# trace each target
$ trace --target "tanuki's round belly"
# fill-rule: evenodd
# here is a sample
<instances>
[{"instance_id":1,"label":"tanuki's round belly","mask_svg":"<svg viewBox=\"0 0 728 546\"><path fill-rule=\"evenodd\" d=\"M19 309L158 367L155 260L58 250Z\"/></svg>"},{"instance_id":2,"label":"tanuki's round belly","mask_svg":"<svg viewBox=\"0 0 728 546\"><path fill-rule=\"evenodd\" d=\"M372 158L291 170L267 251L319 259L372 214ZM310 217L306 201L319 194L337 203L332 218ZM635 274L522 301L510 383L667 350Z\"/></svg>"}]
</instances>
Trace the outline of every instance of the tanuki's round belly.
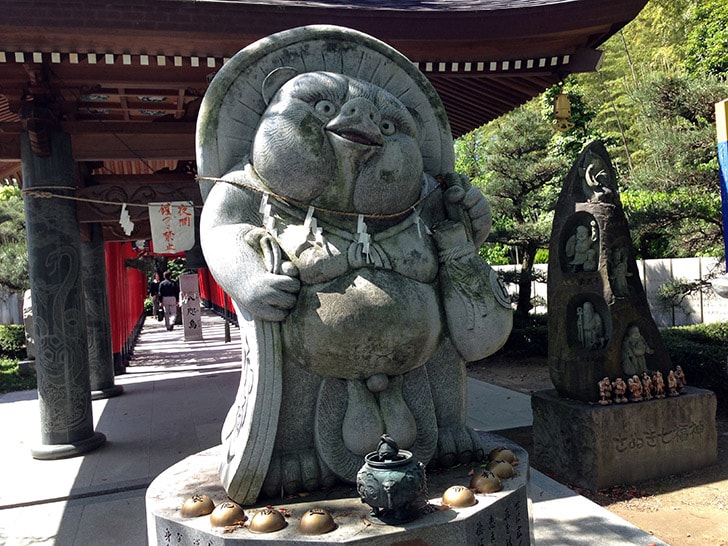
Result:
<instances>
[{"instance_id":1,"label":"tanuki's round belly","mask_svg":"<svg viewBox=\"0 0 728 546\"><path fill-rule=\"evenodd\" d=\"M399 375L424 364L434 352L440 338L442 327L439 300L433 286L415 281L392 271L364 268L353 271L326 283L302 286L296 306L282 325L284 357L315 374L350 379L364 379L376 374Z\"/></svg>"}]
</instances>

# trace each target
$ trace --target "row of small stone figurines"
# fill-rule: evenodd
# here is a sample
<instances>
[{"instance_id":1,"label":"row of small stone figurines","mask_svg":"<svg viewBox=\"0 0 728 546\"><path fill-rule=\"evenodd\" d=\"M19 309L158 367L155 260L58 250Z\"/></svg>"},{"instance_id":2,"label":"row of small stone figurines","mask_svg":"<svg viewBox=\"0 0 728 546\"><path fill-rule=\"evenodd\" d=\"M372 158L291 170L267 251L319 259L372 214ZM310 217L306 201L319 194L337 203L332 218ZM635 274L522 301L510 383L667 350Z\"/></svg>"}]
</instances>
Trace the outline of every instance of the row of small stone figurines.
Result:
<instances>
[{"instance_id":1,"label":"row of small stone figurines","mask_svg":"<svg viewBox=\"0 0 728 546\"><path fill-rule=\"evenodd\" d=\"M641 376L636 374L624 381L620 376L613 381L606 377L599 381L598 385L600 397L599 404L604 405L615 403L640 402L640 401L666 398L666 388L665 379L660 371L655 371L651 373L643 372ZM686 378L681 366L677 365L675 370L670 370L667 376L667 396L678 396L686 392Z\"/></svg>"}]
</instances>

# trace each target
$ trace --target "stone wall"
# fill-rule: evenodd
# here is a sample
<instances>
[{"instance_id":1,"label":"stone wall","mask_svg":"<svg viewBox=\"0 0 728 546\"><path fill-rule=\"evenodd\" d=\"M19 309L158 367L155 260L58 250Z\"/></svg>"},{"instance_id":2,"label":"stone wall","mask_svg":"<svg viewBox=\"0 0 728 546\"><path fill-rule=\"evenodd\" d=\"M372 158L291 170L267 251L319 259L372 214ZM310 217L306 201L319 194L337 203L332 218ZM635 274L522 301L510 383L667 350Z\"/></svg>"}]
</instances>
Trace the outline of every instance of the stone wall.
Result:
<instances>
[{"instance_id":1,"label":"stone wall","mask_svg":"<svg viewBox=\"0 0 728 546\"><path fill-rule=\"evenodd\" d=\"M22 311L23 305L23 292L9 291L0 288L0 325L19 324L23 324L23 315Z\"/></svg>"},{"instance_id":2,"label":"stone wall","mask_svg":"<svg viewBox=\"0 0 728 546\"><path fill-rule=\"evenodd\" d=\"M638 260L637 265L653 317L658 327L665 327L728 321L728 299L719 297L709 286L696 293L686 297L672 306L666 305L658 295L659 288L672 280L683 280L694 281L724 274L724 264L717 258L683 258L676 259ZM547 283L543 282L533 282L531 295L534 306L533 313L547 313ZM509 265L493 267L500 272L519 270L520 266ZM547 264L536 264L535 268L544 273L544 280L548 270ZM517 295L519 287L515 284L507 284L508 290L513 295Z\"/></svg>"}]
</instances>

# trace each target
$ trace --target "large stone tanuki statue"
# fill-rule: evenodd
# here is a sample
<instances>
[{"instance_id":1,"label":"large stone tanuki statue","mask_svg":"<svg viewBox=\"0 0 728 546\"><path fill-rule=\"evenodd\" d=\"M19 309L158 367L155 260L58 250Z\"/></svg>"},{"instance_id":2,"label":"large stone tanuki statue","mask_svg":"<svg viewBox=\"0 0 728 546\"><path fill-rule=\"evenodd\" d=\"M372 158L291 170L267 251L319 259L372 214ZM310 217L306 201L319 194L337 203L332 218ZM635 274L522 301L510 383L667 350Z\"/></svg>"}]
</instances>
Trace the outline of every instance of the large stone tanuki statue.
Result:
<instances>
[{"instance_id":1,"label":"large stone tanuki statue","mask_svg":"<svg viewBox=\"0 0 728 546\"><path fill-rule=\"evenodd\" d=\"M211 83L198 126L198 162L206 200L201 221L201 241L209 269L236 304L241 323L244 359L240 391L223 428L222 481L231 498L249 504L261 494L271 496L328 486L338 479L353 482L366 454L375 450L384 432L422 461L448 466L483 456L478 436L465 425L465 362L483 358L500 348L511 331L511 307L496 275L475 252L488 235L491 211L483 195L453 171L451 133L438 98L425 78L405 58L381 42L349 29L315 26L286 31L248 47L231 60Z\"/></svg>"}]
</instances>

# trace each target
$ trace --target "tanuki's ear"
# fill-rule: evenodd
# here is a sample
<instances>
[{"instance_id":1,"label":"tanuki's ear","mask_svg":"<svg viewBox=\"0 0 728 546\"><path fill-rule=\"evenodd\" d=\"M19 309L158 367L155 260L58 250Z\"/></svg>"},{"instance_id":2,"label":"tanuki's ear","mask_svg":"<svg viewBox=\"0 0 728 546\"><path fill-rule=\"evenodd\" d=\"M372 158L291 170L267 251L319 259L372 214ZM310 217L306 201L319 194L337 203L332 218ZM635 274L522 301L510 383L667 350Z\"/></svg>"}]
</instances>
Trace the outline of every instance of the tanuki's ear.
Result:
<instances>
[{"instance_id":1,"label":"tanuki's ear","mask_svg":"<svg viewBox=\"0 0 728 546\"><path fill-rule=\"evenodd\" d=\"M298 75L298 71L295 68L286 66L277 68L270 72L265 78L262 85L262 97L266 105L268 105L275 94L285 83L297 75Z\"/></svg>"}]
</instances>

